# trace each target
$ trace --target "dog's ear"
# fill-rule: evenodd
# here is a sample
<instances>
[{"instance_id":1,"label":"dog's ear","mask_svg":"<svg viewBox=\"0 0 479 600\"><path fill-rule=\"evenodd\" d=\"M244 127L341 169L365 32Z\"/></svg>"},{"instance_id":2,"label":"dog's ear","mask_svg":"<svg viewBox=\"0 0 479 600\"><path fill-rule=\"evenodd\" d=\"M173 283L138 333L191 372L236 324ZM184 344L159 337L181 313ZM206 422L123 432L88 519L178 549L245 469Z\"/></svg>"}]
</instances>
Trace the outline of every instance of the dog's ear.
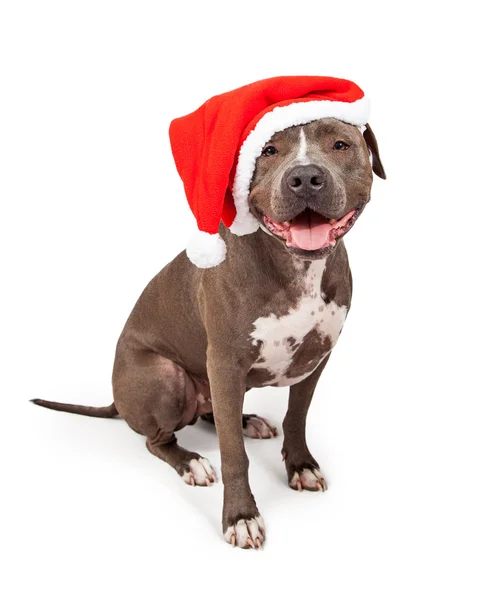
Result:
<instances>
[{"instance_id":1,"label":"dog's ear","mask_svg":"<svg viewBox=\"0 0 479 600\"><path fill-rule=\"evenodd\" d=\"M369 125L370 124L366 124L363 136L368 148L371 153L372 157L372 168L374 173L379 177L383 179L386 179L385 171L380 158L378 146L376 138L374 133Z\"/></svg>"}]
</instances>

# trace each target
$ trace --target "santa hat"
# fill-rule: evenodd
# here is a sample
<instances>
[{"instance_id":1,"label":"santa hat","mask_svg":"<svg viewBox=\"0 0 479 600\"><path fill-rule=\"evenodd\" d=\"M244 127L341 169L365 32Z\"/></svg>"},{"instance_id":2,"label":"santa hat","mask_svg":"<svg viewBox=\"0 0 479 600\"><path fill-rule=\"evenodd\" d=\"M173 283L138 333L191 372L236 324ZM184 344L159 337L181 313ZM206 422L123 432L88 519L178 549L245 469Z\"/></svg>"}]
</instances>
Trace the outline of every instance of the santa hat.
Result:
<instances>
[{"instance_id":1,"label":"santa hat","mask_svg":"<svg viewBox=\"0 0 479 600\"><path fill-rule=\"evenodd\" d=\"M360 88L351 81L329 77L311 76L285 76L262 80L214 97L190 114L172 121L169 132L172 150L176 166L183 183L189 205L196 219L199 231L187 246L187 255L194 264L202 268L214 267L222 262L226 255L226 246L218 232L221 220L236 236L250 234L258 229L259 223L249 211L248 198L256 161L265 145L275 133L292 126L301 125L323 118L332 117L353 125L362 126L368 122L369 102Z\"/></svg>"}]
</instances>

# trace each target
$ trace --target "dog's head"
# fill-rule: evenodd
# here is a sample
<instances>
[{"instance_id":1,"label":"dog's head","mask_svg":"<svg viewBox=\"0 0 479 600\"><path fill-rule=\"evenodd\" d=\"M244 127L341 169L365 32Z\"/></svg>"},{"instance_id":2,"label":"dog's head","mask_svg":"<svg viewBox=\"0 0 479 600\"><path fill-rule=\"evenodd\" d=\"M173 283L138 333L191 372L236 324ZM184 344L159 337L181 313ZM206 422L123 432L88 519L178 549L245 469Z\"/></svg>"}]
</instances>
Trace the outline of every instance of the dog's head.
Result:
<instances>
[{"instance_id":1,"label":"dog's head","mask_svg":"<svg viewBox=\"0 0 479 600\"><path fill-rule=\"evenodd\" d=\"M333 118L325 118L300 126L291 127L275 134L263 148L262 154L257 160L248 200L250 210L265 231L272 235L293 254L310 259L324 258L333 250L338 240L349 231L369 200L373 176L373 172L384 180L386 176L379 155L376 139L368 124L363 133L356 127Z\"/></svg>"}]
</instances>

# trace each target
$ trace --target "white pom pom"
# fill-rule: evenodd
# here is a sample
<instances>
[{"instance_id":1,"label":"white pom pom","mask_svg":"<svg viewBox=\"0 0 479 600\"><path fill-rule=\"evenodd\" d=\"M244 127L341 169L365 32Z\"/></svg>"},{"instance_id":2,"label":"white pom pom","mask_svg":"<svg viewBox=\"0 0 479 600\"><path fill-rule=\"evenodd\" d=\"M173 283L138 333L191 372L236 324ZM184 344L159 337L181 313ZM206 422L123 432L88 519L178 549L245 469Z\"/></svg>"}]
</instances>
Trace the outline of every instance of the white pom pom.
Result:
<instances>
[{"instance_id":1,"label":"white pom pom","mask_svg":"<svg viewBox=\"0 0 479 600\"><path fill-rule=\"evenodd\" d=\"M191 262L200 268L210 268L219 265L226 258L226 244L218 233L212 234L202 231L198 231L190 241L186 249L186 254Z\"/></svg>"}]
</instances>

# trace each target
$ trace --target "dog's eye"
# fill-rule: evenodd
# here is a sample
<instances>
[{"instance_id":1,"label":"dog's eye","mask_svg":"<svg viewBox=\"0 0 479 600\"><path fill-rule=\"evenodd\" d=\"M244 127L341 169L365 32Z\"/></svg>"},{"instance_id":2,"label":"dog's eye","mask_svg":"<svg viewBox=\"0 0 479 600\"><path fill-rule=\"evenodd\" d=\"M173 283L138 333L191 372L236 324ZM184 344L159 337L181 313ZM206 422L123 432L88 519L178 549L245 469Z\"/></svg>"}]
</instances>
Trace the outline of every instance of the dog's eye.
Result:
<instances>
[{"instance_id":1,"label":"dog's eye","mask_svg":"<svg viewBox=\"0 0 479 600\"><path fill-rule=\"evenodd\" d=\"M270 156L276 154L277 152L276 148L273 146L269 145L264 148L261 154L263 156Z\"/></svg>"},{"instance_id":2,"label":"dog's eye","mask_svg":"<svg viewBox=\"0 0 479 600\"><path fill-rule=\"evenodd\" d=\"M350 146L343 141L336 141L334 145L334 149L337 150L342 151L347 150Z\"/></svg>"}]
</instances>

